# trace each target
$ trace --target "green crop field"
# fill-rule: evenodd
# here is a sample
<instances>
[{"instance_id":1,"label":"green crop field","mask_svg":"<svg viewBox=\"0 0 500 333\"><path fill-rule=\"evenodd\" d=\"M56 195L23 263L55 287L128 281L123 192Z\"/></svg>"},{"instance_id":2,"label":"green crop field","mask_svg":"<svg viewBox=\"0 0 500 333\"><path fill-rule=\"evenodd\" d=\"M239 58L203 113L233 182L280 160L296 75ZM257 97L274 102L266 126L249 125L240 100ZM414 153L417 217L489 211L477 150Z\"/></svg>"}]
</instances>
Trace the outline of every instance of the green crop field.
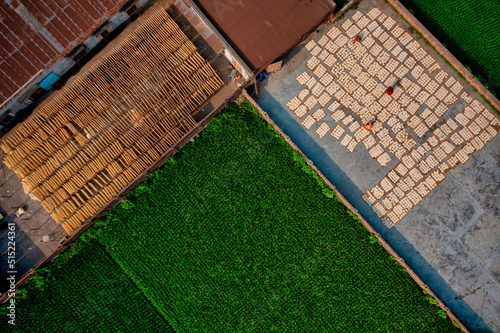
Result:
<instances>
[{"instance_id":1,"label":"green crop field","mask_svg":"<svg viewBox=\"0 0 500 333\"><path fill-rule=\"evenodd\" d=\"M295 152L275 130L265 122L251 104L233 104L217 117L190 143L137 187L53 263L39 273L18 297L17 328L19 332L165 332L173 330L179 332L460 332L436 304L365 228L354 213L348 210L299 153ZM2 332L13 330L3 320L1 326Z\"/></svg>"},{"instance_id":2,"label":"green crop field","mask_svg":"<svg viewBox=\"0 0 500 333\"><path fill-rule=\"evenodd\" d=\"M379 243L374 241L356 216L348 210L298 153L293 150L248 104L241 109L233 105L213 120L203 132L139 186L101 222L96 238L107 250L178 332L423 332L449 332L458 331L442 311L430 303L420 288Z\"/></svg>"},{"instance_id":3,"label":"green crop field","mask_svg":"<svg viewBox=\"0 0 500 333\"><path fill-rule=\"evenodd\" d=\"M15 298L16 302L15 326L8 324L5 305L1 308L0 332L8 332L51 333L56 332L69 333L100 332L173 332L169 325L103 248L95 240L88 243L73 245L71 249L63 252L55 262L44 269L29 283L27 288L19 292Z\"/></svg>"},{"instance_id":4,"label":"green crop field","mask_svg":"<svg viewBox=\"0 0 500 333\"><path fill-rule=\"evenodd\" d=\"M407 8L411 10L423 25L448 48L453 55L466 66L470 67L473 74L478 76L487 87L498 95L500 91L500 5L498 0L483 0L479 1L459 0L401 0L402 4Z\"/></svg>"}]
</instances>

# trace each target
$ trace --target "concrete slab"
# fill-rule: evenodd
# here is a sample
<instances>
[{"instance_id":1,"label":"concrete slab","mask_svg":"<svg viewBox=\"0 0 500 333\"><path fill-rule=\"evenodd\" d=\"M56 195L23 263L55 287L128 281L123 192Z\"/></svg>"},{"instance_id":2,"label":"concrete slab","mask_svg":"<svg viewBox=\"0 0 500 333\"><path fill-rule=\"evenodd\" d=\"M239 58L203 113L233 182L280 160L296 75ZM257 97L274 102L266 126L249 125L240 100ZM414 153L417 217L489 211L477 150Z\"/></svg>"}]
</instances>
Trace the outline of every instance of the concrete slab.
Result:
<instances>
[{"instance_id":1,"label":"concrete slab","mask_svg":"<svg viewBox=\"0 0 500 333\"><path fill-rule=\"evenodd\" d=\"M18 280L26 273L35 265L42 261L46 257L43 253L39 248L35 246L29 252L25 253L23 257L18 260L15 265L16 271L16 281ZM0 294L5 292L8 288L6 277L10 275L9 271L1 269L0 278ZM1 259L0 262L1 267L3 268L4 259Z\"/></svg>"},{"instance_id":2,"label":"concrete slab","mask_svg":"<svg viewBox=\"0 0 500 333\"><path fill-rule=\"evenodd\" d=\"M4 183L11 178L11 177L16 176L14 172L15 171L13 171L5 166L5 165L0 163L0 186L3 186ZM3 151L0 151L0 155L3 156Z\"/></svg>"},{"instance_id":3,"label":"concrete slab","mask_svg":"<svg viewBox=\"0 0 500 333\"><path fill-rule=\"evenodd\" d=\"M18 223L18 225L23 231L28 232L31 230L36 230L38 229L49 220L53 220L49 213L44 209L42 208L36 211L30 218L25 218L24 214L19 218L21 218ZM54 227L52 224L52 228Z\"/></svg>"},{"instance_id":4,"label":"concrete slab","mask_svg":"<svg viewBox=\"0 0 500 333\"><path fill-rule=\"evenodd\" d=\"M446 228L453 232L457 235L461 235L477 218L483 211L480 205L472 196L472 195L453 179L449 176L433 191L423 200L429 201L428 208L428 212L432 214Z\"/></svg>"},{"instance_id":5,"label":"concrete slab","mask_svg":"<svg viewBox=\"0 0 500 333\"><path fill-rule=\"evenodd\" d=\"M31 204L28 200L23 206L24 210L25 208L25 212L20 218L20 223L19 221L20 226L22 224L24 220L28 220L33 216L41 209L44 209L40 206L42 205Z\"/></svg>"},{"instance_id":6,"label":"concrete slab","mask_svg":"<svg viewBox=\"0 0 500 333\"><path fill-rule=\"evenodd\" d=\"M500 147L498 138L492 142L490 149L480 151L470 157L469 162L453 170L452 174L459 183L463 185L463 188L467 189L475 199L479 201L483 207L487 210L494 216L500 217L500 193L499 189L500 179Z\"/></svg>"},{"instance_id":7,"label":"concrete slab","mask_svg":"<svg viewBox=\"0 0 500 333\"><path fill-rule=\"evenodd\" d=\"M12 177L5 181L0 188L0 198L8 198L13 195L16 191L23 187L22 186L20 182L17 177L17 176L14 175L14 177Z\"/></svg>"},{"instance_id":8,"label":"concrete slab","mask_svg":"<svg viewBox=\"0 0 500 333\"><path fill-rule=\"evenodd\" d=\"M8 202L9 205L12 211L8 211L9 215L10 213L14 213L20 208L24 208L27 202L31 200L28 194L25 193L22 187L20 187L9 197Z\"/></svg>"},{"instance_id":9,"label":"concrete slab","mask_svg":"<svg viewBox=\"0 0 500 333\"><path fill-rule=\"evenodd\" d=\"M19 279L35 265L42 261L56 250L60 241L66 234L61 226L55 222L38 201L32 199L24 192L19 178L14 174L0 186L0 193L7 194L0 200L0 212L6 216L5 218L0 221L0 292L5 292L7 287L5 279L9 270L8 263L8 242L10 241L7 227L9 223L15 223L15 258L16 278ZM20 206L27 210L19 217L14 214ZM43 236L51 235L51 243L42 243Z\"/></svg>"},{"instance_id":10,"label":"concrete slab","mask_svg":"<svg viewBox=\"0 0 500 333\"><path fill-rule=\"evenodd\" d=\"M463 234L460 238L467 250L474 255L484 268L488 270L494 279L498 282L500 281L500 244L498 241L500 233L500 224L497 217L496 219L491 213L484 213L476 221L476 223L470 226Z\"/></svg>"},{"instance_id":11,"label":"concrete slab","mask_svg":"<svg viewBox=\"0 0 500 333\"><path fill-rule=\"evenodd\" d=\"M499 254L500 235L498 229L500 213L498 195L500 187L500 136L489 139L487 144L467 157L453 169L444 171L445 175L440 184L429 188L418 205L406 209L404 215L388 224L385 213L378 217L369 205L360 198L362 194L372 190L402 159L395 155L396 150L382 147L391 159L382 163L371 155L361 141L349 150L341 142L347 133L354 136L356 125L349 128L356 120L363 126L363 108L369 108L384 97L385 90L375 98L363 99L369 94L360 93L361 88L354 85L350 89L347 83L361 73L352 74L364 57L354 53L365 51L352 45L346 47L355 57L334 53L336 61L343 58L351 66L343 68L332 81L347 92L341 96L331 95L321 102L322 92L317 91L317 98L297 114L297 105L306 105L309 97L314 95L314 82L309 86L298 82L300 75L305 72L319 81L323 79L326 91L330 85L326 72L335 77L334 66L329 67L322 62L329 55L322 52L329 47L336 48L324 36L332 31L333 26L322 26L315 35L311 36L284 58L283 68L261 84L257 101L276 123L396 251L466 326L473 332L500 331L500 303L497 265ZM407 138L415 140L415 146L404 149L409 156L413 149L428 143L424 159L435 152L431 137L440 134L439 143L449 140L453 132L470 125L468 120L445 135L439 131L445 129L444 124L452 118L458 124L459 115L476 99L475 106L483 105L481 97L428 45L418 38L412 51L406 49L399 38L401 52L406 52L403 63L414 56L423 68L422 73L410 72L405 77L432 91L433 87L427 86L424 81L440 80L438 73L442 70L462 86L456 99L445 100L454 90L441 81L437 87L444 87L440 95L438 88L433 93L439 101L437 105L420 103L411 111L423 124L431 114L436 114L436 119L429 121L426 128L420 129L398 112L407 110L407 106L400 107L392 114L408 134ZM375 5L385 16L379 16L376 24L369 18L366 24L374 24L364 32L364 39L382 25L380 36L383 31L401 37L410 26L385 2L380 0L361 1L358 10L349 10L336 25L342 33L353 34L348 39L363 31L349 30L354 23L364 19ZM355 119L346 124L331 117L338 108ZM407 93L413 101L423 101L427 95L418 97L408 86L400 94ZM331 134L338 124L346 131L339 140L332 138ZM382 121L393 141L398 137L386 118ZM295 106L289 101L298 96L305 88L309 90ZM311 69L317 70L320 62L328 69L317 76ZM375 72L376 84L387 83L379 77L386 76ZM454 155L465 146L461 142L449 154ZM374 115L390 108L390 99ZM440 166L436 165L422 173L428 175ZM429 58L423 64L419 52ZM339 101L339 107L329 110L335 101ZM308 130L302 123L309 116ZM352 99L361 102L361 108L353 104ZM379 41L384 49L393 47ZM386 226L396 222L396 226L389 230ZM408 190L414 189L419 185L416 181ZM374 139L381 145L381 139L374 134ZM309 62L315 56L319 63ZM400 25L401 35L394 28ZM433 65L440 70L432 73ZM337 82L341 76L346 81ZM416 157L416 162L420 162L422 157ZM396 57L389 51L389 58ZM329 128L325 135L322 128ZM447 108L439 108L439 102ZM375 62L384 61L375 57ZM386 21L389 16L394 22ZM390 71L395 75L397 68ZM369 70L365 66L361 72ZM348 72L351 76L341 75ZM327 114L323 116L319 109Z\"/></svg>"},{"instance_id":12,"label":"concrete slab","mask_svg":"<svg viewBox=\"0 0 500 333\"><path fill-rule=\"evenodd\" d=\"M408 217L418 219L420 223L407 223L398 229L413 243L418 252L424 255L431 265L436 268L440 275L453 286L461 298L471 291L476 289L487 283L491 278L488 273L467 249L458 237L445 225L422 205L410 213Z\"/></svg>"}]
</instances>

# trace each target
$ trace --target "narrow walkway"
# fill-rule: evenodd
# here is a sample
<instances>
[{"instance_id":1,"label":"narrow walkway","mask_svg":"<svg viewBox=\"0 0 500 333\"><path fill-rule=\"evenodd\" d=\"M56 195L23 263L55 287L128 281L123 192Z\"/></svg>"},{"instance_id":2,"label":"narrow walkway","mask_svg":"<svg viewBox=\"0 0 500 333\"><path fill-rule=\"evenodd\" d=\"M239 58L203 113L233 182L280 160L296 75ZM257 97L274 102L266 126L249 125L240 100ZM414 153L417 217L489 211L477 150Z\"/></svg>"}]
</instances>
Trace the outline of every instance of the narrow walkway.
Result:
<instances>
[{"instance_id":1,"label":"narrow walkway","mask_svg":"<svg viewBox=\"0 0 500 333\"><path fill-rule=\"evenodd\" d=\"M39 202L32 199L24 191L20 179L0 161L0 213L4 216L0 221L0 293L5 292L9 287L7 276L10 276L9 271L16 271L16 281L20 279L24 274L47 257L57 250L60 241L66 234L62 227L54 221L47 211L43 208ZM10 242L15 242L15 261L14 270L11 269L9 262L12 243ZM15 223L15 237L13 238L8 234L9 230L8 227L10 223ZM18 216L15 214L20 207L25 210L22 215Z\"/></svg>"}]
</instances>

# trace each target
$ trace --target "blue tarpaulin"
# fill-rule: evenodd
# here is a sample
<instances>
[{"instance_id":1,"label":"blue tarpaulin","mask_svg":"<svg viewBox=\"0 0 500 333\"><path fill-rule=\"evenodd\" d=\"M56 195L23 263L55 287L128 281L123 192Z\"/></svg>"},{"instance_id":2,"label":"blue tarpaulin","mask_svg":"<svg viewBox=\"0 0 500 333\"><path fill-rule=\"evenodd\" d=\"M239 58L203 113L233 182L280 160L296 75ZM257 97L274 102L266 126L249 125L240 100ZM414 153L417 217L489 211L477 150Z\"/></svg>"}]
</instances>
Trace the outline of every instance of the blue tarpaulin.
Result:
<instances>
[{"instance_id":1,"label":"blue tarpaulin","mask_svg":"<svg viewBox=\"0 0 500 333\"><path fill-rule=\"evenodd\" d=\"M52 72L44 79L39 83L39 86L45 90L49 90L52 89L52 85L58 81L60 77Z\"/></svg>"}]
</instances>

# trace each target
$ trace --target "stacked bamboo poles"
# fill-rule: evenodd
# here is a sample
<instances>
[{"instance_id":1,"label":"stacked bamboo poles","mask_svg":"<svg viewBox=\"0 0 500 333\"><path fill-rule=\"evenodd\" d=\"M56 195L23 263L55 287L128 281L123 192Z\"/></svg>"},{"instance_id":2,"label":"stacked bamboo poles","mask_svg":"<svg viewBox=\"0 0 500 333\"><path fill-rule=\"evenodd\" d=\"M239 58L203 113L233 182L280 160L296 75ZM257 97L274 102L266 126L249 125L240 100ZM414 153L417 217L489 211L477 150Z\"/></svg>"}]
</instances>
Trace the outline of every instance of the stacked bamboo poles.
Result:
<instances>
[{"instance_id":1,"label":"stacked bamboo poles","mask_svg":"<svg viewBox=\"0 0 500 333\"><path fill-rule=\"evenodd\" d=\"M38 142L39 139L46 139L46 134L44 130L51 127L52 123L50 123L44 128L41 127L48 122L52 117L60 117L60 109L64 107L68 107L76 113L80 110L75 109L87 100L93 100L94 95L87 96L81 92L95 93L100 90L91 89L102 84L105 79L102 74L108 74L108 76L114 73L105 71L124 55L128 52L138 43L137 39L151 34L157 27L162 22L160 18L167 20L162 12L158 11L148 20L147 24L142 25L106 55L95 63L92 68L65 87L64 91L59 94L48 103L38 109L38 112L31 117L24 123L22 128L12 134L2 144L2 149L9 151L25 140L26 137L32 136L34 141Z\"/></svg>"},{"instance_id":2,"label":"stacked bamboo poles","mask_svg":"<svg viewBox=\"0 0 500 333\"><path fill-rule=\"evenodd\" d=\"M125 112L122 108L126 105L128 109L133 106L129 95L135 96L136 99L142 93L137 90L141 90L147 82L136 82L136 86L131 88L127 94L122 96L122 98L116 101L116 103L102 113L93 118L89 124L88 122L86 129L93 130L91 136L95 135L96 132L101 132L105 130L113 132L113 130L117 127L116 136L123 132L125 127L118 121L111 125L108 124L116 118L125 116ZM53 157L49 158L51 163L47 164L53 168L51 169L46 168L40 169L38 174L30 174L26 175L26 182L29 184L38 180L46 179L49 175L53 173L55 168L60 166L61 161L67 161L67 152L61 150L54 153ZM95 142L86 150L91 150L100 144L99 142ZM33 183L32 187L40 185L38 183ZM80 127L85 126L79 122ZM128 102L125 102L124 99L128 99ZM113 138L108 139L113 141Z\"/></svg>"},{"instance_id":3,"label":"stacked bamboo poles","mask_svg":"<svg viewBox=\"0 0 500 333\"><path fill-rule=\"evenodd\" d=\"M75 172L83 165L87 163L87 161L82 161L79 163L75 163L71 171L68 172L72 173ZM53 191L55 187L58 187L62 184L53 183L50 187L46 189L46 193L42 195L44 195ZM132 135L129 137L130 141L135 141L141 135L140 133L136 133L135 137L132 132ZM120 135L121 134L127 129L124 125L123 127L118 130L121 132L115 132L116 136ZM146 107L144 108L144 112L148 112L147 110L152 107L155 103L151 103L151 105L146 104ZM137 111L142 107L140 106L135 105L135 108L133 108L134 114L135 114L139 113ZM86 155L88 156L92 156L89 150L93 147L90 145L85 148L89 147L90 148L86 151ZM146 122L147 122L148 118L149 117L145 117L141 116L141 121ZM63 172L67 171L63 168L57 171L61 172ZM114 123L114 125L121 125L120 121ZM116 156L120 154L117 149L116 154ZM192 96L196 99L196 94ZM121 119L122 123L125 119ZM159 120L157 119L154 121L156 122ZM203 102L202 101L201 98L199 101ZM151 116L155 116L153 113ZM108 141L112 141L112 137L111 139ZM154 101L157 103L159 101ZM121 136L123 137L121 138L125 137L127 136ZM172 121L171 124L173 124ZM142 109L141 112L142 114Z\"/></svg>"},{"instance_id":4,"label":"stacked bamboo poles","mask_svg":"<svg viewBox=\"0 0 500 333\"><path fill-rule=\"evenodd\" d=\"M34 114L3 141L0 146L6 153L5 164L16 172L21 179L24 187L70 233L103 208L125 188L192 129L197 125L190 113L201 106L208 98L222 86L222 82L210 65L196 52L196 48L162 8L156 12L86 71L78 76L50 101L37 109Z\"/></svg>"},{"instance_id":5,"label":"stacked bamboo poles","mask_svg":"<svg viewBox=\"0 0 500 333\"><path fill-rule=\"evenodd\" d=\"M101 91L97 97L102 97L99 99L94 99L94 103L102 105L100 109L86 109L79 116L91 119L97 115L100 111L110 103L116 99L117 95L127 90L132 84L136 83L134 79L133 74L141 77L147 74L148 69L143 66L136 66L130 70L122 71L123 75L116 77L117 81L112 85L113 89L109 89L112 84L97 89ZM45 148L46 153L49 156L72 138L66 130L60 127L58 132L47 141L42 142L47 147L50 149ZM20 158L19 154L14 154L6 159L6 163L12 168L18 165L13 164L19 162ZM101 125L105 127L112 117L117 115L102 114L103 121L97 118L95 121L101 121ZM17 169L23 172L19 175L22 179L30 170L19 166ZM95 128L95 124L79 123L78 125L82 128L86 126L90 128ZM153 49L157 47L157 43L152 45L142 41L142 46L146 45L148 48ZM59 117L67 111L63 109L60 113L54 116ZM23 156L28 158L22 162L27 165L30 161L28 156ZM17 151L25 151L24 147L20 147ZM48 123L47 126L52 126L52 123ZM122 60L127 58L129 54ZM136 60L142 60L142 58ZM172 21L171 23L176 24Z\"/></svg>"},{"instance_id":6,"label":"stacked bamboo poles","mask_svg":"<svg viewBox=\"0 0 500 333\"><path fill-rule=\"evenodd\" d=\"M85 220L92 216L103 207L102 203L107 203L132 181L140 175L143 170L153 163L163 154L162 149L168 149L184 136L189 130L193 128L196 124L192 117L188 116L184 123L181 123L180 126L166 136L163 137L162 140L139 159L132 163L127 169L120 172L112 182L110 182L91 198L86 204L82 206L63 222L63 226L66 230L77 227L81 224L80 220ZM68 203L68 207L72 207L72 203Z\"/></svg>"},{"instance_id":7,"label":"stacked bamboo poles","mask_svg":"<svg viewBox=\"0 0 500 333\"><path fill-rule=\"evenodd\" d=\"M135 145L137 146L141 146L141 143L145 149L151 142L153 142L155 138L151 138L148 136L142 139ZM130 159L133 160L139 153L136 152L141 150L139 149L135 149L137 147L131 147L134 149L129 150L130 154L134 153L137 154ZM194 121L185 129L187 130L183 131L183 136L188 131L195 125ZM156 137L161 137L154 131L150 131L149 133L150 135L154 135L156 134ZM121 160L125 159L125 158L129 157L128 153L121 156ZM130 161L130 160L128 161L124 161L119 165L123 165L131 162ZM161 121L156 126L160 127L164 125ZM154 158L147 162L148 163L150 164L153 163L155 159ZM167 149L165 145L163 149L163 153ZM137 176L141 172L134 174L134 176ZM145 164L141 167L145 168L147 164ZM161 152L160 154L155 157L158 157L161 155ZM145 140L149 141L150 142L145 142ZM120 162L120 159L117 161ZM151 154L151 150L149 153ZM140 164L141 160L139 160ZM112 170L109 171L113 172ZM185 124L180 124L183 125Z\"/></svg>"}]
</instances>

